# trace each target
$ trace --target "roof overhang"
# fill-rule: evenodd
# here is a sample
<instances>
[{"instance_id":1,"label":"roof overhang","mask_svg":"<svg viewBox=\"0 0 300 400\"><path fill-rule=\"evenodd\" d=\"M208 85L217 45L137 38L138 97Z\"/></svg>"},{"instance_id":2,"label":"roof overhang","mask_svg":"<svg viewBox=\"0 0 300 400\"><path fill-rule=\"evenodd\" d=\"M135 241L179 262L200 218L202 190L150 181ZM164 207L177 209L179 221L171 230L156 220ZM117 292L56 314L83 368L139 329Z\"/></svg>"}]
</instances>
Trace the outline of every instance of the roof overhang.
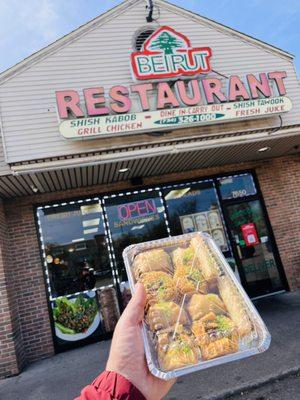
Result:
<instances>
[{"instance_id":1,"label":"roof overhang","mask_svg":"<svg viewBox=\"0 0 300 400\"><path fill-rule=\"evenodd\" d=\"M56 160L45 160L33 163L11 165L12 175L7 175L0 178L0 197L7 198L51 192L60 192L70 189L89 187L95 185L105 185L126 182L135 177L145 178L208 168L232 164L239 165L238 169L243 169L243 165L253 162L254 167L256 162L277 157L293 155L300 155L300 126L283 129L277 132L270 130L232 137L227 136L202 139L160 144L152 144L148 146L119 150L79 157ZM268 147L269 151L261 153L257 150ZM124 168L128 170L124 173L118 172Z\"/></svg>"},{"instance_id":2,"label":"roof overhang","mask_svg":"<svg viewBox=\"0 0 300 400\"><path fill-rule=\"evenodd\" d=\"M11 170L13 174L26 174L51 171L61 169L84 167L136 160L153 157L161 157L169 155L187 153L200 151L202 152L212 149L220 149L228 147L233 147L252 144L260 149L262 142L270 142L275 139L289 142L287 138L295 138L300 141L300 126L294 126L280 129L276 131L272 128L258 131L238 132L230 134L198 137L191 139L177 139L173 141L155 142L146 145L130 146L129 148L115 149L94 154L75 156L56 159L38 160L30 162L14 164L11 165ZM236 162L235 154L233 153L229 162ZM273 157L270 152L269 156Z\"/></svg>"}]
</instances>

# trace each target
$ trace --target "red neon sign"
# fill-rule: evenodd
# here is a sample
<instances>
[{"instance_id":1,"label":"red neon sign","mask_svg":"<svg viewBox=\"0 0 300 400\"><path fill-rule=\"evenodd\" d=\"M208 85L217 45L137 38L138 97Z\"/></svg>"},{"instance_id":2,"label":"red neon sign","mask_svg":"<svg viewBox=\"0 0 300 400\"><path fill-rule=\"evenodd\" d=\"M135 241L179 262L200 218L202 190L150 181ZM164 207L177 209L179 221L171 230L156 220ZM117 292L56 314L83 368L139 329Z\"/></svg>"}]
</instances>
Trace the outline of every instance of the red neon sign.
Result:
<instances>
[{"instance_id":1,"label":"red neon sign","mask_svg":"<svg viewBox=\"0 0 300 400\"><path fill-rule=\"evenodd\" d=\"M208 47L201 47L193 48L189 39L184 35L167 26L162 26L151 35L144 43L142 51L132 53L131 58L131 63L134 76L139 80L174 78L181 76L195 76L201 74L206 74L211 71L210 60L212 56L212 50Z\"/></svg>"},{"instance_id":2,"label":"red neon sign","mask_svg":"<svg viewBox=\"0 0 300 400\"><path fill-rule=\"evenodd\" d=\"M118 216L120 220L125 220L143 217L155 214L157 213L157 208L154 199L147 199L149 200L144 200L136 202L129 203L118 206Z\"/></svg>"}]
</instances>

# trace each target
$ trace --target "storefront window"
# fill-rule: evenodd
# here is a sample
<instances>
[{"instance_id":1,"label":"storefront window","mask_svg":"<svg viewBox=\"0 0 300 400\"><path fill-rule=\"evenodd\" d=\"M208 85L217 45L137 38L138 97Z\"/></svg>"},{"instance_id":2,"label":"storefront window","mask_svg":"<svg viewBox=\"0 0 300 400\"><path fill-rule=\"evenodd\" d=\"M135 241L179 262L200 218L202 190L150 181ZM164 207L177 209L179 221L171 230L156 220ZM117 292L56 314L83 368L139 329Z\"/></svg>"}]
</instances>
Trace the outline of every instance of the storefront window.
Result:
<instances>
[{"instance_id":1,"label":"storefront window","mask_svg":"<svg viewBox=\"0 0 300 400\"><path fill-rule=\"evenodd\" d=\"M188 233L198 231L207 232L213 237L220 247L225 253L228 249L228 244L222 220L216 192L213 181L207 181L198 183L174 186L163 190L163 194L167 207L170 228L172 236L179 235L183 233Z\"/></svg>"},{"instance_id":2,"label":"storefront window","mask_svg":"<svg viewBox=\"0 0 300 400\"><path fill-rule=\"evenodd\" d=\"M168 236L200 231L210 234L224 253L237 278L241 281L250 296L255 297L281 290L284 286L280 270L280 261L276 254L276 249L262 204L253 182L252 175L248 173L229 177L224 177L195 182L188 182L130 192L107 195L99 199L73 201L52 206L39 207L37 212L44 265L46 273L52 317L55 345L58 351L98 340L113 331L120 314L120 306L125 307L131 297L122 255L124 249L130 245L160 239ZM219 196L215 185L219 185L221 196ZM223 211L225 218L227 231L224 225Z\"/></svg>"},{"instance_id":3,"label":"storefront window","mask_svg":"<svg viewBox=\"0 0 300 400\"><path fill-rule=\"evenodd\" d=\"M159 191L154 190L144 191L138 193L113 196L109 197L105 197L104 201L112 243L115 255L115 259L121 281L127 281L127 278L123 262L122 255L123 250L128 246L132 244L163 238L168 236L167 227L165 217L165 211Z\"/></svg>"},{"instance_id":4,"label":"storefront window","mask_svg":"<svg viewBox=\"0 0 300 400\"><path fill-rule=\"evenodd\" d=\"M218 179L219 186L221 194L223 200L235 199L247 196L254 195L257 193L252 175L252 174L248 173L244 174L219 178Z\"/></svg>"},{"instance_id":5,"label":"storefront window","mask_svg":"<svg viewBox=\"0 0 300 400\"><path fill-rule=\"evenodd\" d=\"M44 244L45 260L51 293L51 297L53 298L90 290L109 285L113 283L106 238L101 211L100 205L98 201L92 202L85 202L81 201L55 207L41 208L37 211L41 230L41 236Z\"/></svg>"}]
</instances>

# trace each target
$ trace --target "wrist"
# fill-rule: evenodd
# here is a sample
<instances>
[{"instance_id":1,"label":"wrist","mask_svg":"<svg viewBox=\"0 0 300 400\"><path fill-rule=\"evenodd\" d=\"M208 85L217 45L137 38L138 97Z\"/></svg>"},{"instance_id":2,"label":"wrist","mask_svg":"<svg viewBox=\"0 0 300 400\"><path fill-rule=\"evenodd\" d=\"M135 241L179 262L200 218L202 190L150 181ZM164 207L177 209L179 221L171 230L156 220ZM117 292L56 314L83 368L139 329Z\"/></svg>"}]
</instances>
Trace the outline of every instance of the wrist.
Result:
<instances>
[{"instance_id":1,"label":"wrist","mask_svg":"<svg viewBox=\"0 0 300 400\"><path fill-rule=\"evenodd\" d=\"M136 386L124 375L117 371L105 370L93 383L96 389L100 389L105 391L109 393L114 399L118 400L129 399L142 400L146 400L144 396Z\"/></svg>"}]
</instances>

